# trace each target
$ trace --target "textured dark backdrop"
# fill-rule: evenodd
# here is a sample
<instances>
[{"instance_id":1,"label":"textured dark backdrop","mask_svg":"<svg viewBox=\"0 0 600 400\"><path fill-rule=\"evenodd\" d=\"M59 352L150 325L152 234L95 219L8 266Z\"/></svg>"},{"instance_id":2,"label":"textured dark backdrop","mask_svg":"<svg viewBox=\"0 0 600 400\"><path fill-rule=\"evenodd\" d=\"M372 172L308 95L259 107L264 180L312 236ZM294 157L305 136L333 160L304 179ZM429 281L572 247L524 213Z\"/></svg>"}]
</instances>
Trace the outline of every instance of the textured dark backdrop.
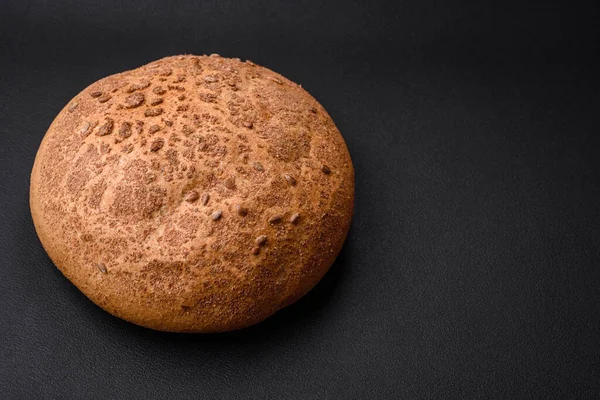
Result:
<instances>
[{"instance_id":1,"label":"textured dark backdrop","mask_svg":"<svg viewBox=\"0 0 600 400\"><path fill-rule=\"evenodd\" d=\"M591 8L482 2L404 0L354 3L329 2L219 1L0 1L0 398L312 398L600 398L600 259L599 64L594 61L600 47L597 12ZM351 232L339 259L323 281L305 298L258 326L230 334L197 336L157 333L120 321L93 305L54 268L35 235L28 208L28 179L37 148L53 117L73 95L97 79L171 54L212 53L256 61L300 83L326 107L345 137L356 167L356 210Z\"/></svg>"}]
</instances>

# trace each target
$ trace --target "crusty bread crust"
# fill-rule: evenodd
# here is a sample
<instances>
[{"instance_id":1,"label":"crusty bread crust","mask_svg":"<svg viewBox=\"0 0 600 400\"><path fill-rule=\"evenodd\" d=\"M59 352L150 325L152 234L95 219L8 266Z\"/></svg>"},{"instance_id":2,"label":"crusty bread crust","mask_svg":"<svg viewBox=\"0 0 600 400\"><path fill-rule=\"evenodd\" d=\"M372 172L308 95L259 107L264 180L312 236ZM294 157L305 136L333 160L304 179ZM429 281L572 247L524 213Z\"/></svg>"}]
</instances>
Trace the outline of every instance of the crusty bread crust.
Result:
<instances>
[{"instance_id":1,"label":"crusty bread crust","mask_svg":"<svg viewBox=\"0 0 600 400\"><path fill-rule=\"evenodd\" d=\"M183 332L218 332L234 330L255 324L302 297L324 276L340 250L350 227L354 200L354 170L345 142L324 108L301 87L278 74L248 61L212 56L185 56L168 57L141 67L101 79L75 96L56 117L44 138L37 155L31 177L30 206L37 233L47 253L63 274L97 305L120 318L157 330Z\"/></svg>"}]
</instances>

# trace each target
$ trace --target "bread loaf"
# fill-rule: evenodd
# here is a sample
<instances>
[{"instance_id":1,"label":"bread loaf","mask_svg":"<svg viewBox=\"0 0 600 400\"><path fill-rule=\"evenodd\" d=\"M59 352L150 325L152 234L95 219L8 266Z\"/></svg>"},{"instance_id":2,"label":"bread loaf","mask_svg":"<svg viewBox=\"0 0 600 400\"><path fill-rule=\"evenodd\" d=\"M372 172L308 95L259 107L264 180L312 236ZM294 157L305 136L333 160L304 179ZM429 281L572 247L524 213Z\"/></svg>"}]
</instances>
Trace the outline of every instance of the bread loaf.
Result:
<instances>
[{"instance_id":1,"label":"bread loaf","mask_svg":"<svg viewBox=\"0 0 600 400\"><path fill-rule=\"evenodd\" d=\"M30 206L37 233L47 253L63 274L96 304L116 316L153 329L181 332L218 332L234 330L257 323L303 296L323 277L339 253L348 231L353 211L354 175L352 163L342 136L323 107L300 86L278 74L248 61L212 56L183 56L168 57L130 71L116 74L95 82L72 99L51 124L39 149L31 177Z\"/></svg>"}]
</instances>

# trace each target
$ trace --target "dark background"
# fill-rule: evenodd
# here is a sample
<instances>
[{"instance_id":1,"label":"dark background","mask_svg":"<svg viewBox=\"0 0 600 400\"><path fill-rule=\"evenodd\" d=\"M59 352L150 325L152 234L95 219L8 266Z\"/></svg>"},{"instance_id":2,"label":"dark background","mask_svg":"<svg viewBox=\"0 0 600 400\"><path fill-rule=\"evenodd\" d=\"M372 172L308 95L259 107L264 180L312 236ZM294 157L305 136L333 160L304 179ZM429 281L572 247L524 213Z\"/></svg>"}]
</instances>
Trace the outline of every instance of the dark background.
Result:
<instances>
[{"instance_id":1,"label":"dark background","mask_svg":"<svg viewBox=\"0 0 600 400\"><path fill-rule=\"evenodd\" d=\"M436 1L293 2L257 1L0 1L0 398L16 399L63 398L308 398L355 399L364 398L600 398L600 134L599 15L595 9L576 4ZM218 335L185 335L154 332L114 318L91 303L54 268L35 235L28 207L29 175L39 143L55 115L79 91L97 79L168 55L213 53L255 61L303 85L329 112L346 139L356 170L356 210L350 235L335 265L320 284L302 300L254 328Z\"/></svg>"}]
</instances>

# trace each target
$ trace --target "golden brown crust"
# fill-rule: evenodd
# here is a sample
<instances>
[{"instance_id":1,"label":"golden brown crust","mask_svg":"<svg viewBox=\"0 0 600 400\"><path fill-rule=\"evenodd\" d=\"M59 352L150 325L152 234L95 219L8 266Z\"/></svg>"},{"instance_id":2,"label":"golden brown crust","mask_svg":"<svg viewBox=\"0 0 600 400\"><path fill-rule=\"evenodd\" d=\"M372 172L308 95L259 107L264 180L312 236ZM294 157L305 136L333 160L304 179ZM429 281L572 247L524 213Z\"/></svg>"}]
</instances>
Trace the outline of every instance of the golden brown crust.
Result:
<instances>
[{"instance_id":1,"label":"golden brown crust","mask_svg":"<svg viewBox=\"0 0 600 400\"><path fill-rule=\"evenodd\" d=\"M56 265L86 296L110 313L134 323L159 330L185 332L221 332L256 324L304 295L321 279L336 257L347 235L353 210L354 178L352 163L343 138L322 106L298 85L269 70L249 62L215 56L178 56L165 58L139 68L104 78L79 93L56 117L39 148L32 174L30 197L32 215L41 242Z\"/></svg>"}]
</instances>

